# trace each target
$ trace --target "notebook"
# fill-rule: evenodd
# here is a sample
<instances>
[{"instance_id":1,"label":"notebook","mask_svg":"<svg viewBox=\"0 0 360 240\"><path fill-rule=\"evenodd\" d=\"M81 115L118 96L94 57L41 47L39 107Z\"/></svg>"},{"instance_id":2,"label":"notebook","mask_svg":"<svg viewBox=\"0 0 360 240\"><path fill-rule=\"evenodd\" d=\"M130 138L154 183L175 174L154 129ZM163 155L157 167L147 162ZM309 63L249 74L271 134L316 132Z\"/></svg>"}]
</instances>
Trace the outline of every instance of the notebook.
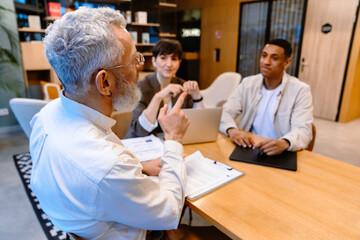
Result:
<instances>
[{"instance_id":1,"label":"notebook","mask_svg":"<svg viewBox=\"0 0 360 240\"><path fill-rule=\"evenodd\" d=\"M222 107L218 107L214 108L210 108L188 109L181 109L187 116L190 121L190 125L187 130L183 138L182 144L187 144L207 142L216 141L218 134L219 127L222 111Z\"/></svg>"},{"instance_id":2,"label":"notebook","mask_svg":"<svg viewBox=\"0 0 360 240\"><path fill-rule=\"evenodd\" d=\"M271 167L295 171L297 170L297 153L295 152L285 151L278 155L273 156L269 156L263 153L258 149L244 148L240 146L236 146L234 150L231 154L229 158L232 160L261 165Z\"/></svg>"}]
</instances>

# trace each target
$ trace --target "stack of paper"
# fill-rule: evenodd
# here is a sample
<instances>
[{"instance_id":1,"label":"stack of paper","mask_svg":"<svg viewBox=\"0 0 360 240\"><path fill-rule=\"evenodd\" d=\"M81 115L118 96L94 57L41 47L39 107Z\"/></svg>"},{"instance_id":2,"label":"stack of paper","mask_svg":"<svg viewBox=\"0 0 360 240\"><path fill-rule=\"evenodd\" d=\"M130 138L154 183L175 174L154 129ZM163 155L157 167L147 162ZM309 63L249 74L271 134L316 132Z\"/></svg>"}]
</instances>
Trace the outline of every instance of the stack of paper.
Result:
<instances>
[{"instance_id":1,"label":"stack of paper","mask_svg":"<svg viewBox=\"0 0 360 240\"><path fill-rule=\"evenodd\" d=\"M222 163L206 158L198 151L185 158L185 163L187 171L187 181L185 194L188 199L193 200L202 196L212 191L237 178L243 175L243 173L234 169L231 167Z\"/></svg>"},{"instance_id":2,"label":"stack of paper","mask_svg":"<svg viewBox=\"0 0 360 240\"><path fill-rule=\"evenodd\" d=\"M147 161L150 160L155 159L162 156L163 155L164 147L163 143L160 138L153 136L155 135L150 135L150 136L134 138L125 139L121 140L127 150L131 151L139 160L141 162Z\"/></svg>"},{"instance_id":3,"label":"stack of paper","mask_svg":"<svg viewBox=\"0 0 360 240\"><path fill-rule=\"evenodd\" d=\"M212 160L203 156L200 151L196 151L196 152L186 157L184 160L187 172L187 183L185 189L185 194L188 199L193 200L202 196L245 174L236 170L229 166L217 161ZM122 140L125 147L138 157L139 161L142 162L154 159L163 156L163 143L160 138L155 137L153 134L149 136Z\"/></svg>"}]
</instances>

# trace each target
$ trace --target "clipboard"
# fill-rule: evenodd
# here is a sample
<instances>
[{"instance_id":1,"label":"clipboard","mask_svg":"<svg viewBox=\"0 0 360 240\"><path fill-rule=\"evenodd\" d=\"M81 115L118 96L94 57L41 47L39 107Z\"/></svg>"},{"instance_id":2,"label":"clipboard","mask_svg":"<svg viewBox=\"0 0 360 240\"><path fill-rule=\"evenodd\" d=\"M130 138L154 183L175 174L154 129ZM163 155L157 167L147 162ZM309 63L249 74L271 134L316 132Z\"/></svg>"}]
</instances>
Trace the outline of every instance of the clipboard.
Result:
<instances>
[{"instance_id":1,"label":"clipboard","mask_svg":"<svg viewBox=\"0 0 360 240\"><path fill-rule=\"evenodd\" d=\"M245 148L237 145L231 154L229 158L231 160L238 161L260 165L294 171L298 170L297 169L297 153L295 152L285 151L279 155L269 156L261 152L259 149Z\"/></svg>"},{"instance_id":2,"label":"clipboard","mask_svg":"<svg viewBox=\"0 0 360 240\"><path fill-rule=\"evenodd\" d=\"M229 166L220 162L207 158L202 155L200 151L196 151L196 152L186 157L184 160L187 172L187 181L185 189L185 194L186 198L190 200L194 200L208 193L213 191L230 182L244 175L244 173L236 170Z\"/></svg>"}]
</instances>

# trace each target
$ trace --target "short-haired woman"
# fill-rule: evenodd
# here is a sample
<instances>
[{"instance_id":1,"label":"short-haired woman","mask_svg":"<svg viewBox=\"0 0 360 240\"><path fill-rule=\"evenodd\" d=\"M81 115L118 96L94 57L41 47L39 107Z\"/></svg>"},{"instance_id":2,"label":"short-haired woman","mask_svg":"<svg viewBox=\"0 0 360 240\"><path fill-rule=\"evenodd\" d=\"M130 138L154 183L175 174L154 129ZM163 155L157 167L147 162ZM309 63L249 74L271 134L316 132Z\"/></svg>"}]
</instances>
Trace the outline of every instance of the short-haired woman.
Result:
<instances>
[{"instance_id":1,"label":"short-haired woman","mask_svg":"<svg viewBox=\"0 0 360 240\"><path fill-rule=\"evenodd\" d=\"M161 39L155 46L153 50L152 62L157 72L148 75L138 83L138 85L142 93L141 99L138 105L133 112L133 116L131 125L132 137L139 136L146 136L155 133L161 132L161 129L157 122L157 118L159 110L164 104L169 104L168 112L169 111L177 99L180 93L184 91L188 93L183 105L182 108L196 108L203 107L202 98L197 81L186 81L175 76L181 62L183 52L180 44L177 40Z\"/></svg>"}]
</instances>

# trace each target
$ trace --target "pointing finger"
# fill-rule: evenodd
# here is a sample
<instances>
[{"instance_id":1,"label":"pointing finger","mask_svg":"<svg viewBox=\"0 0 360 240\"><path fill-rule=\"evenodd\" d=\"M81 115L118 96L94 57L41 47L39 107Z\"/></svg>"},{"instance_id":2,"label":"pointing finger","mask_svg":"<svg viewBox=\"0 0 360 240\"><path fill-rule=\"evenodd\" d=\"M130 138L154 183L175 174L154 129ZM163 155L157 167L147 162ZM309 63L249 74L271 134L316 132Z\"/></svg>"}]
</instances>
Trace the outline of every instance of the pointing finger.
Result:
<instances>
[{"instance_id":1,"label":"pointing finger","mask_svg":"<svg viewBox=\"0 0 360 240\"><path fill-rule=\"evenodd\" d=\"M179 97L173 108L173 109L180 110L182 105L183 105L185 98L187 94L186 92L183 92Z\"/></svg>"},{"instance_id":2,"label":"pointing finger","mask_svg":"<svg viewBox=\"0 0 360 240\"><path fill-rule=\"evenodd\" d=\"M158 118L165 117L168 107L168 105L166 104L160 109L159 113Z\"/></svg>"}]
</instances>

